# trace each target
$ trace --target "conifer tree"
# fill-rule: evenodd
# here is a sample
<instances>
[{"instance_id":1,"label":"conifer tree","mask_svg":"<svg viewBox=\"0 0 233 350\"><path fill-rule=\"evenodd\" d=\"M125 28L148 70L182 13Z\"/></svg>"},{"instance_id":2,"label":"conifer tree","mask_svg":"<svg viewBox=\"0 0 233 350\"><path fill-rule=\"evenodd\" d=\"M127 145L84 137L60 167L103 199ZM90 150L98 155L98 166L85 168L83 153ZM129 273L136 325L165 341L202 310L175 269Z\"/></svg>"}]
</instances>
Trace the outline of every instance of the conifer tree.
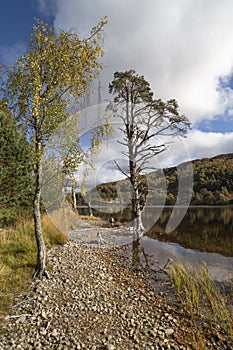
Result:
<instances>
[{"instance_id":1,"label":"conifer tree","mask_svg":"<svg viewBox=\"0 0 233 350\"><path fill-rule=\"evenodd\" d=\"M2 212L0 225L3 225L7 223L11 223L16 213L32 207L33 191L32 160L32 155L31 148L22 129L18 127L15 119L13 115L6 106L3 100L0 104L0 207Z\"/></svg>"},{"instance_id":2,"label":"conifer tree","mask_svg":"<svg viewBox=\"0 0 233 350\"><path fill-rule=\"evenodd\" d=\"M174 98L165 102L159 98L155 99L149 83L143 76L140 76L133 70L122 72L114 72L114 79L109 85L109 92L114 95L114 100L110 103L108 108L112 110L113 114L117 118L121 120L123 126L120 130L123 136L123 140L118 142L125 147L124 155L128 158L128 173L117 164L119 170L130 180L132 188L132 211L136 232L134 242L140 242L141 235L144 230L142 223L141 216L142 211L141 204L142 191L140 190L142 177L141 175L151 169L151 160L157 155L162 152L167 148L166 137L170 136L185 136L186 133L190 126L189 120L183 115L179 113L179 109L177 101ZM164 137L164 142L160 141Z\"/></svg>"}]
</instances>

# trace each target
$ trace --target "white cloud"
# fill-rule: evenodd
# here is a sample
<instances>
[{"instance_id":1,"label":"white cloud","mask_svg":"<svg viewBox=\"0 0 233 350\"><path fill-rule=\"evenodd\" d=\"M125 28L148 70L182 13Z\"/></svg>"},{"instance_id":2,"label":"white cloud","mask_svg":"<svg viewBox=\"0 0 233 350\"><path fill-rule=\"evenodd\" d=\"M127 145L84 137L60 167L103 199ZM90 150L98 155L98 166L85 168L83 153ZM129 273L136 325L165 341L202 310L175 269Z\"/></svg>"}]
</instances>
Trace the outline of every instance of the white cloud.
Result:
<instances>
[{"instance_id":1,"label":"white cloud","mask_svg":"<svg viewBox=\"0 0 233 350\"><path fill-rule=\"evenodd\" d=\"M24 53L25 53L26 49L26 48L25 44L21 43L17 43L14 45L1 47L0 51L0 55L2 64L9 65L15 63L16 59Z\"/></svg>"},{"instance_id":2,"label":"white cloud","mask_svg":"<svg viewBox=\"0 0 233 350\"><path fill-rule=\"evenodd\" d=\"M224 133L216 132L210 132L206 133L199 130L192 130L184 142L187 149L191 157L191 159L196 158L208 157L212 157L219 154L232 153L233 147L233 132Z\"/></svg>"},{"instance_id":3,"label":"white cloud","mask_svg":"<svg viewBox=\"0 0 233 350\"><path fill-rule=\"evenodd\" d=\"M37 7L41 13L45 14L46 16L55 15L57 7L57 5L58 1L56 0L36 0L36 3Z\"/></svg>"},{"instance_id":4,"label":"white cloud","mask_svg":"<svg viewBox=\"0 0 233 350\"><path fill-rule=\"evenodd\" d=\"M94 168L92 170L89 166L89 175L87 179L87 187L94 187L99 184L105 182L116 181L120 179L124 178L124 175L119 171L114 163L115 161L122 165L125 159L122 154L123 149L119 144L115 138L114 140L107 142L109 143L104 143L101 147L100 151L93 159ZM82 180L82 174L84 170L85 172L86 167L84 164L79 170L80 177L79 180Z\"/></svg>"},{"instance_id":5,"label":"white cloud","mask_svg":"<svg viewBox=\"0 0 233 350\"><path fill-rule=\"evenodd\" d=\"M47 2L40 0L45 9L45 4L56 5L55 28L68 30L76 28L80 32L86 35L90 28L96 24L100 18L106 15L109 17L109 23L106 29L105 46L106 53L105 62L108 66L103 75L106 90L108 82L112 80L114 71L134 68L140 74L144 74L151 84L156 95L165 99L176 98L182 109L194 123L204 118L211 118L217 114L224 113L232 94L222 89L218 90L218 79L222 76L226 77L231 74L233 67L233 23L232 19L233 5L232 0L177 0L173 1L165 0L149 0L142 2L138 0L120 0L116 1L102 0L83 1L79 0L52 0Z\"/></svg>"}]
</instances>

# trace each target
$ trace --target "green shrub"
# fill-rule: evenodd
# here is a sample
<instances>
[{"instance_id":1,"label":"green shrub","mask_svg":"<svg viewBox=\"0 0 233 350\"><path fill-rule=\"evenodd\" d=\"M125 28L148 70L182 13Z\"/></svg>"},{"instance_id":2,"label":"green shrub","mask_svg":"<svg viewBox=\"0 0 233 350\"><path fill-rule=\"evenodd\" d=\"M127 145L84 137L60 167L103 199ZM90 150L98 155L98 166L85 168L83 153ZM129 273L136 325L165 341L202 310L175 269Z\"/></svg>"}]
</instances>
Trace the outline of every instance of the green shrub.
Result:
<instances>
[{"instance_id":1,"label":"green shrub","mask_svg":"<svg viewBox=\"0 0 233 350\"><path fill-rule=\"evenodd\" d=\"M12 225L15 223L16 219L16 213L11 209L6 208L2 208L0 211L0 228L1 228Z\"/></svg>"}]
</instances>

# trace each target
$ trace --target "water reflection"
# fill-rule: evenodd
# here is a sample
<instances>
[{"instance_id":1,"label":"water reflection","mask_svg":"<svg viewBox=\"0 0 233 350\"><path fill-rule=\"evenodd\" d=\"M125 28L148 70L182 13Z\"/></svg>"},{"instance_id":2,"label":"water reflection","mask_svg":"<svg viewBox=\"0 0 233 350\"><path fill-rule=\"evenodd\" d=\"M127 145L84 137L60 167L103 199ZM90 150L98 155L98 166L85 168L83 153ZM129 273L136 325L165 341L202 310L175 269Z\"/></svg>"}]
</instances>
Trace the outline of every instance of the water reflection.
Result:
<instances>
[{"instance_id":1,"label":"water reflection","mask_svg":"<svg viewBox=\"0 0 233 350\"><path fill-rule=\"evenodd\" d=\"M180 262L185 265L190 265L197 269L204 262L206 263L209 272L212 279L219 282L222 282L229 279L229 278L233 273L232 269L233 265L233 257L226 257L220 254L214 253L199 252L192 249L188 249L184 248L178 244L174 243L161 242L157 240L152 239L146 236L142 241L143 246L150 258L150 264L153 264L155 266L161 267L165 265L168 259L172 259Z\"/></svg>"},{"instance_id":2,"label":"water reflection","mask_svg":"<svg viewBox=\"0 0 233 350\"><path fill-rule=\"evenodd\" d=\"M177 228L170 233L166 233L166 226L172 210L171 208L165 208L159 219L155 224L146 234L148 237L155 239L160 239L158 241L179 243L181 246L203 252L214 252L229 256L233 256L233 209L232 205L227 207L193 207L188 210L184 218ZM146 217L153 217L155 208L147 208L145 214L145 224L147 221Z\"/></svg>"}]
</instances>

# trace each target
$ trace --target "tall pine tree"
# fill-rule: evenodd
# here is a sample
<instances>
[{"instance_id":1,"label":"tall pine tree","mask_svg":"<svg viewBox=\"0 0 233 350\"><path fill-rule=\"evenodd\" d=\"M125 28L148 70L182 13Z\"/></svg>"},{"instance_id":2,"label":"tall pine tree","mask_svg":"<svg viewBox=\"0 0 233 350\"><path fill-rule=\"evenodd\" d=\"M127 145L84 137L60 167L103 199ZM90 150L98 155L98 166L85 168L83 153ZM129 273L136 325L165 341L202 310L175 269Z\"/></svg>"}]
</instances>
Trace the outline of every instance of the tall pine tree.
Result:
<instances>
[{"instance_id":1,"label":"tall pine tree","mask_svg":"<svg viewBox=\"0 0 233 350\"><path fill-rule=\"evenodd\" d=\"M33 195L33 182L32 171L31 150L23 131L16 124L15 118L6 106L2 100L0 106L0 212L1 210L0 219L0 226L3 226L14 221L17 212L30 208L32 205Z\"/></svg>"}]
</instances>

